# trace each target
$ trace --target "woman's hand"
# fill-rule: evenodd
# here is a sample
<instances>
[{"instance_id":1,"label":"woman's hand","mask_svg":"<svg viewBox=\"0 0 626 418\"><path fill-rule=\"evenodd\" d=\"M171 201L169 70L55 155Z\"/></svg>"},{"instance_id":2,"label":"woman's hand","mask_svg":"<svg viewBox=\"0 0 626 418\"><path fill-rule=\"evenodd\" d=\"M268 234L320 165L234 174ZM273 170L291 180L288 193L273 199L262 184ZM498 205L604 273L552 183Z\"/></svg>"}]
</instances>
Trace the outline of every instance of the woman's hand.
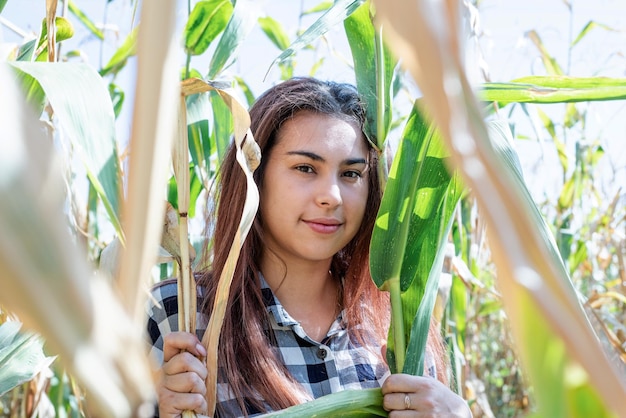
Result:
<instances>
[{"instance_id":1,"label":"woman's hand","mask_svg":"<svg viewBox=\"0 0 626 418\"><path fill-rule=\"evenodd\" d=\"M173 332L164 336L164 361L157 384L157 392L160 418L180 417L183 410L192 410L199 414L207 414L207 404L205 399L207 370L204 361L206 350L194 334L183 332Z\"/></svg>"},{"instance_id":2,"label":"woman's hand","mask_svg":"<svg viewBox=\"0 0 626 418\"><path fill-rule=\"evenodd\" d=\"M456 417L471 418L472 414L466 402L442 383L431 377L414 376L406 374L392 374L385 381L382 387L384 409L390 412L389 417Z\"/></svg>"}]
</instances>

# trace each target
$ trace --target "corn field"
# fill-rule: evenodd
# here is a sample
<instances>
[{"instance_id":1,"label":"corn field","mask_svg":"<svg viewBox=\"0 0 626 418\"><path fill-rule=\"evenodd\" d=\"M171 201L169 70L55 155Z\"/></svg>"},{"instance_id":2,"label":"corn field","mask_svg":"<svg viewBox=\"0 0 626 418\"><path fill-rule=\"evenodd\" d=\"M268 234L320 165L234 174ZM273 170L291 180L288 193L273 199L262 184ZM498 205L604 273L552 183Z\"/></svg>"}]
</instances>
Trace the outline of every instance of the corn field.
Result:
<instances>
[{"instance_id":1,"label":"corn field","mask_svg":"<svg viewBox=\"0 0 626 418\"><path fill-rule=\"evenodd\" d=\"M556 8L569 23L567 39L559 43L538 27L519 34L532 61L522 76L504 80L489 71L491 58L481 49L491 41L479 18L502 6L483 1L317 0L258 2L251 0L160 1L0 0L0 237L0 417L150 416L155 403L154 376L143 335L146 288L162 279L178 276L182 311L195 312L193 274L202 253L212 245L204 219L214 203L212 189L221 160L232 140L242 149L242 170L250 172L260 157L245 138L250 124L246 109L266 87L293 76L306 75L355 83L367 105L367 134L380 150L384 195L371 245L371 271L376 285L397 295L401 327L391 330L389 348L398 363L389 366L419 375L430 316L439 319L449 352L453 387L469 404L475 417L626 417L626 165L623 133L626 80L623 76L626 23L616 28L591 16L587 22L572 19L580 3L566 0ZM383 415L379 391L336 394L269 415L308 416L366 416L374 410ZM585 44L598 39L615 46L581 72L574 64L584 59ZM252 185L240 228L242 240L256 209ZM181 328L194 329L192 317L181 315Z\"/></svg>"}]
</instances>

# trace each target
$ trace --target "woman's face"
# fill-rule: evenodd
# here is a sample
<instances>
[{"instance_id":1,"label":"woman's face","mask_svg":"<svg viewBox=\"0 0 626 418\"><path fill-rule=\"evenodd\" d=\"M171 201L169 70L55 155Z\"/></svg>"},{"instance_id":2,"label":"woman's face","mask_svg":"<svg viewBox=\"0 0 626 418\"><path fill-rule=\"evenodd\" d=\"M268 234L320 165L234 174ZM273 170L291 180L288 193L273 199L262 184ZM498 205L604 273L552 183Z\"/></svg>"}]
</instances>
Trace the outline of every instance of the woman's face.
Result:
<instances>
[{"instance_id":1,"label":"woman's face","mask_svg":"<svg viewBox=\"0 0 626 418\"><path fill-rule=\"evenodd\" d=\"M282 125L278 134L277 142L268 158L260 200L260 206L267 248L287 263L328 261L354 237L361 225L368 195L369 157L367 146L357 125L331 116L307 111L302 111Z\"/></svg>"}]
</instances>

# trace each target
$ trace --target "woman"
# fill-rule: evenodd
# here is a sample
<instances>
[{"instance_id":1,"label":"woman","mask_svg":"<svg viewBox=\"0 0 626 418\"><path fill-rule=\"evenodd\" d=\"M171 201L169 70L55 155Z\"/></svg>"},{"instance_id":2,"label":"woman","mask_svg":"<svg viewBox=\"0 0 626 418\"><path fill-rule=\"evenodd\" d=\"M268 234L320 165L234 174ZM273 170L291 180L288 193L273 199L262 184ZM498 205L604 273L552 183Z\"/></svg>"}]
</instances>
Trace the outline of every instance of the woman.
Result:
<instances>
[{"instance_id":1,"label":"woman","mask_svg":"<svg viewBox=\"0 0 626 418\"><path fill-rule=\"evenodd\" d=\"M281 409L340 390L382 387L385 409L398 416L472 416L465 402L433 376L445 381L443 354L436 330L429 339L430 377L419 377L400 374L390 376L384 358L384 345L389 322L389 304L387 295L376 288L369 274L368 263L369 242L381 196L377 174L377 154L363 134L364 110L354 86L319 81L311 78L296 78L273 87L261 96L250 110L252 132L261 149L262 160L254 175L260 194L260 207L249 235L243 246L234 277L219 346L218 413L222 417L243 416ZM230 148L221 171L212 267L199 278L199 315L197 335L174 331L176 305L174 284L161 284L152 292L163 308L151 307L148 328L155 354L164 362L158 388L160 417L179 416L183 409L206 413L204 349L199 342L211 310L217 284L241 215L245 193L245 179L235 160L234 146Z\"/></svg>"}]
</instances>

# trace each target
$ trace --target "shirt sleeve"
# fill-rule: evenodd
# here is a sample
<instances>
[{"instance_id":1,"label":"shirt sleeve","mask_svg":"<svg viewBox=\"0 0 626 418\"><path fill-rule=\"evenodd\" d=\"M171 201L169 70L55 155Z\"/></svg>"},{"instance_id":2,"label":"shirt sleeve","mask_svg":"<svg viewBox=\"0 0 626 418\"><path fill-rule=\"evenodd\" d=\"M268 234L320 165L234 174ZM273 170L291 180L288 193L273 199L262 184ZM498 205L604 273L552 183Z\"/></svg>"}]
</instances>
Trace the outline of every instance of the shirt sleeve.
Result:
<instances>
[{"instance_id":1,"label":"shirt sleeve","mask_svg":"<svg viewBox=\"0 0 626 418\"><path fill-rule=\"evenodd\" d=\"M150 349L149 351L150 355L159 365L163 363L163 336L178 329L177 285L175 280L167 280L159 283L151 289L146 308L147 318L147 338Z\"/></svg>"}]
</instances>

